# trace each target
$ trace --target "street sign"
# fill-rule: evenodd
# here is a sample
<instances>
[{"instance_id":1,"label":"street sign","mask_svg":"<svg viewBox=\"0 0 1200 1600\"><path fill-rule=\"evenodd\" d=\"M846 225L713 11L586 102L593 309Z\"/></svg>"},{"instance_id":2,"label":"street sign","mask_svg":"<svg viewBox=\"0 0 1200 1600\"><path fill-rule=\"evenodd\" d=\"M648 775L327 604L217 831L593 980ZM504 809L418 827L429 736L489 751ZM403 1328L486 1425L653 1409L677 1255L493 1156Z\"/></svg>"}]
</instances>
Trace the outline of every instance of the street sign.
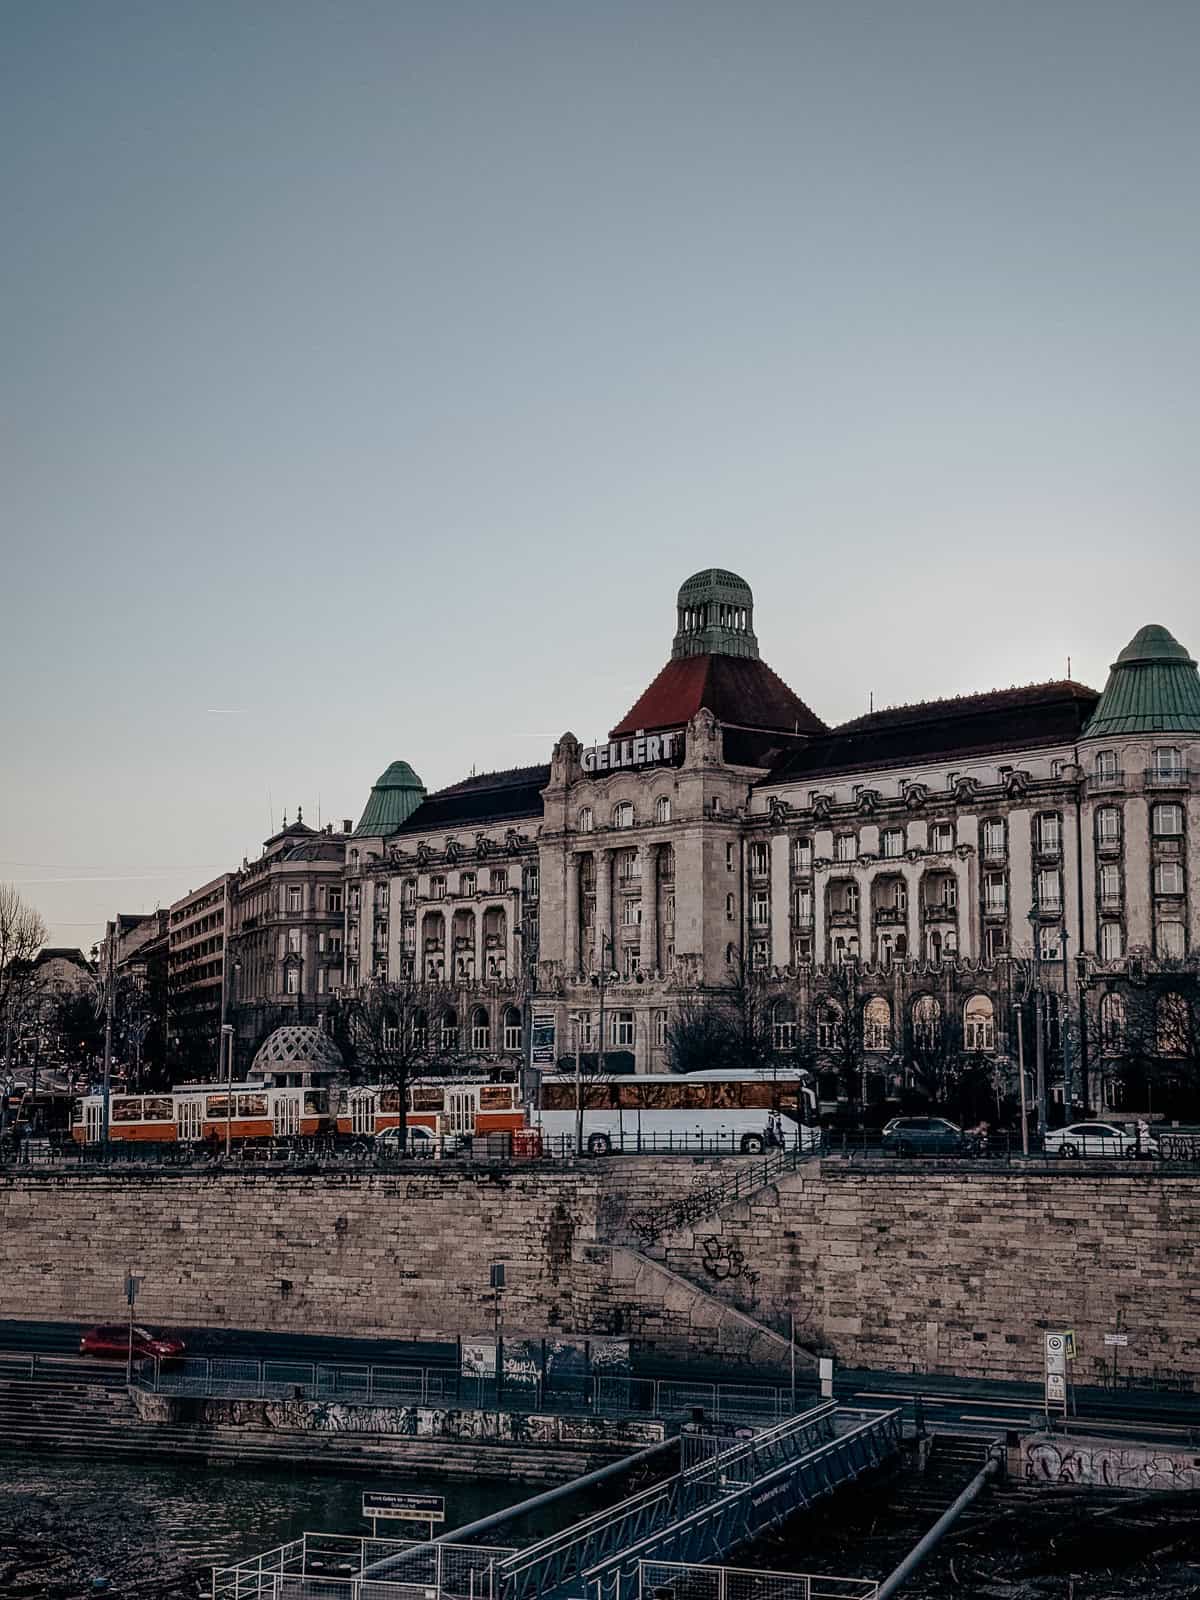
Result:
<instances>
[{"instance_id":1,"label":"street sign","mask_svg":"<svg viewBox=\"0 0 1200 1600\"><path fill-rule=\"evenodd\" d=\"M445 1521L445 1498L439 1495L395 1493L364 1492L362 1511L364 1519L414 1521L441 1523Z\"/></svg>"},{"instance_id":2,"label":"street sign","mask_svg":"<svg viewBox=\"0 0 1200 1600\"><path fill-rule=\"evenodd\" d=\"M1077 1354L1076 1337L1073 1330L1066 1330L1063 1334L1065 1356L1069 1360L1074 1360Z\"/></svg>"},{"instance_id":3,"label":"street sign","mask_svg":"<svg viewBox=\"0 0 1200 1600\"><path fill-rule=\"evenodd\" d=\"M1046 1373L1046 1397L1048 1401L1066 1404L1066 1380L1064 1374L1051 1372Z\"/></svg>"},{"instance_id":4,"label":"street sign","mask_svg":"<svg viewBox=\"0 0 1200 1600\"><path fill-rule=\"evenodd\" d=\"M1128 1335L1116 1333L1114 1334L1104 1334L1104 1341L1105 1346L1128 1346Z\"/></svg>"},{"instance_id":5,"label":"street sign","mask_svg":"<svg viewBox=\"0 0 1200 1600\"><path fill-rule=\"evenodd\" d=\"M1066 1371L1068 1334L1060 1332L1046 1332L1044 1336L1045 1400L1047 1411L1052 1404L1066 1409Z\"/></svg>"}]
</instances>

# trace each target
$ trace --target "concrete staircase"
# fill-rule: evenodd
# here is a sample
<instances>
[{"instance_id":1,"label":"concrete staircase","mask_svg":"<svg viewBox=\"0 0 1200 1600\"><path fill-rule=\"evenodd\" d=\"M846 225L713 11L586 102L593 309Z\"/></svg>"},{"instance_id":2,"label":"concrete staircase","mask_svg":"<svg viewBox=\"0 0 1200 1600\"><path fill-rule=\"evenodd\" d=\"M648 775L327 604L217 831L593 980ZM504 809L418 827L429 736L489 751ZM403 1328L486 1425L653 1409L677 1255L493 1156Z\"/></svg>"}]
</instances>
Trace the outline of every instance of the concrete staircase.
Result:
<instances>
[{"instance_id":1,"label":"concrete staircase","mask_svg":"<svg viewBox=\"0 0 1200 1600\"><path fill-rule=\"evenodd\" d=\"M205 1464L233 1463L254 1467L306 1467L312 1470L372 1474L385 1470L413 1477L472 1478L508 1478L531 1483L552 1483L581 1474L596 1462L598 1452L584 1447L444 1440L381 1434L286 1432L251 1426L208 1427L142 1421L124 1388L123 1377L103 1375L91 1381L43 1375L0 1380L0 1450L47 1451L70 1455L134 1461L159 1460Z\"/></svg>"}]
</instances>

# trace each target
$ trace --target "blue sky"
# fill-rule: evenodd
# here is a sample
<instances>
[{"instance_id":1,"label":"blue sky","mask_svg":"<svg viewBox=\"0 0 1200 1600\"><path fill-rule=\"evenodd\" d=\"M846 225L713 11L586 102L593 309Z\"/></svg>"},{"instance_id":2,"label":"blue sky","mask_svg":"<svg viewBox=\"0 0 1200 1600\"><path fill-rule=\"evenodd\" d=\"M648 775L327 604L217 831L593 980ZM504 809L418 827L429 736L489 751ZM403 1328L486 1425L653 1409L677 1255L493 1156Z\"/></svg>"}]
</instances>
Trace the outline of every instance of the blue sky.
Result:
<instances>
[{"instance_id":1,"label":"blue sky","mask_svg":"<svg viewBox=\"0 0 1200 1600\"><path fill-rule=\"evenodd\" d=\"M55 942L90 944L105 916L169 901L259 845L273 814L358 815L373 777L401 756L434 788L471 770L543 760L558 733L602 736L666 659L679 581L710 563L733 567L753 585L762 654L827 720L891 703L1063 675L1096 683L1138 625L1159 620L1196 649L1200 211L1200 9L1189 3L620 3L88 3L19 0L5 9L0 57L0 440L5 536L0 871L44 910Z\"/></svg>"}]
</instances>

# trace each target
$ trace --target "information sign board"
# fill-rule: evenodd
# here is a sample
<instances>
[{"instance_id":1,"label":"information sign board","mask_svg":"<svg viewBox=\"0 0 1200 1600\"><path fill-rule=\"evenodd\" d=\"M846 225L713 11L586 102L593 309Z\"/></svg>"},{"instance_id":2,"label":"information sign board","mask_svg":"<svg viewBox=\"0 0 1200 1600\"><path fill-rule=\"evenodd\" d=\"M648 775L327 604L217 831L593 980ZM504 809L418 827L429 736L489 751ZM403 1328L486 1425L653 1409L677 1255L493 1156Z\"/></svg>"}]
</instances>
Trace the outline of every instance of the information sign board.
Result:
<instances>
[{"instance_id":1,"label":"information sign board","mask_svg":"<svg viewBox=\"0 0 1200 1600\"><path fill-rule=\"evenodd\" d=\"M363 1492L363 1517L372 1520L393 1520L441 1523L445 1521L445 1497L438 1495L406 1493Z\"/></svg>"}]
</instances>

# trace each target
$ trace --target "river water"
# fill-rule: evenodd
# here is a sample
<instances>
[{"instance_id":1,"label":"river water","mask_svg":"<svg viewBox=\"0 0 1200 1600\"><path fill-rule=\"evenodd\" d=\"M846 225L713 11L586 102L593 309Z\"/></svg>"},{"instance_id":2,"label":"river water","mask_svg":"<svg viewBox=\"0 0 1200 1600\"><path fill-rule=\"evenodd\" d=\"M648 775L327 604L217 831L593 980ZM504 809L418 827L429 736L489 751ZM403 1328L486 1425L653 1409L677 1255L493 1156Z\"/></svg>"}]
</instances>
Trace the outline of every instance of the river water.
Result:
<instances>
[{"instance_id":1,"label":"river water","mask_svg":"<svg viewBox=\"0 0 1200 1600\"><path fill-rule=\"evenodd\" d=\"M94 1578L107 1579L113 1591L147 1597L159 1594L191 1595L209 1584L213 1564L226 1564L273 1547L306 1531L369 1533L360 1513L363 1489L444 1493L448 1530L537 1492L517 1483L482 1480L469 1484L406 1481L400 1475L372 1478L182 1466L59 1459L23 1453L18 1457L0 1454L0 1595L67 1598L88 1591Z\"/></svg>"}]
</instances>

